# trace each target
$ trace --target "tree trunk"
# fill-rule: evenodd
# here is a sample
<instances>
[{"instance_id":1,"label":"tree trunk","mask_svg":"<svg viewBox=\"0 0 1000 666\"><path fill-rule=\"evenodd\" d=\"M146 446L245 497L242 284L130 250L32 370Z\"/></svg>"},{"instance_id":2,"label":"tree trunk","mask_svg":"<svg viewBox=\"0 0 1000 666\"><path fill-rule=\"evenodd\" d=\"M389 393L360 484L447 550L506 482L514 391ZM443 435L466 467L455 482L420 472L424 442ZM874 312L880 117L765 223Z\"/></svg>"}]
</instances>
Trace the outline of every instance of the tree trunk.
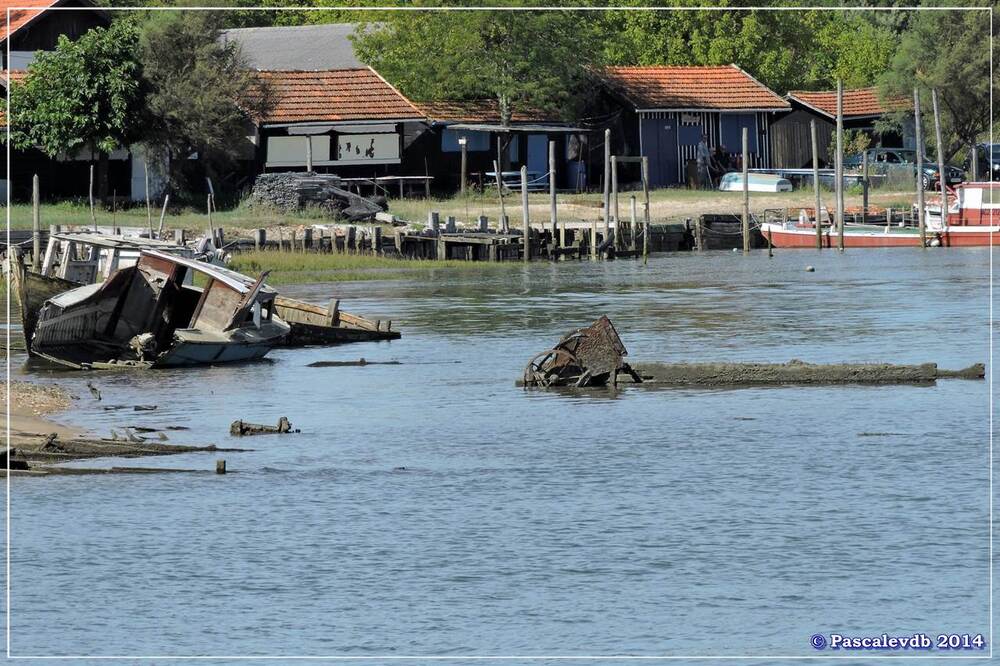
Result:
<instances>
[{"instance_id":1,"label":"tree trunk","mask_svg":"<svg viewBox=\"0 0 1000 666\"><path fill-rule=\"evenodd\" d=\"M109 186L109 162L110 158L109 154L103 151L98 151L97 172L96 176L97 184L97 197L102 203L106 203L108 198Z\"/></svg>"}]
</instances>

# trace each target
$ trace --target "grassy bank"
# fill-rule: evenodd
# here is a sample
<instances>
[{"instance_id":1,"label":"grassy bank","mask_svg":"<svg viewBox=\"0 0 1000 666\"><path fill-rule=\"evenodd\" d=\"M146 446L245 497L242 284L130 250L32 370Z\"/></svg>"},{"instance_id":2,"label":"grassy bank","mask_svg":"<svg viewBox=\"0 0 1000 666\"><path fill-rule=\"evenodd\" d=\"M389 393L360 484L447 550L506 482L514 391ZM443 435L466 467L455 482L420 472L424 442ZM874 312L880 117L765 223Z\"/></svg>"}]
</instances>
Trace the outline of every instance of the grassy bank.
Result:
<instances>
[{"instance_id":1,"label":"grassy bank","mask_svg":"<svg viewBox=\"0 0 1000 666\"><path fill-rule=\"evenodd\" d=\"M321 282L335 282L377 280L407 280L429 278L442 272L487 275L511 270L518 262L491 263L448 260L443 261L398 259L385 257L335 254L307 254L272 252L247 252L234 255L230 263L231 269L250 275L256 275L265 270L272 271L266 282L276 285Z\"/></svg>"},{"instance_id":2,"label":"grassy bank","mask_svg":"<svg viewBox=\"0 0 1000 666\"><path fill-rule=\"evenodd\" d=\"M743 193L669 188L651 191L651 216L655 222L677 222L706 213L740 213ZM459 221L472 223L481 215L488 215L494 225L500 217L500 203L495 191L447 198L389 200L390 212L402 219L425 224L429 211L438 211L443 218L454 215ZM234 209L213 213L213 222L232 235L249 229L307 225L328 220L317 210L288 214L260 211L242 204ZM599 219L603 213L601 193L561 193L557 196L561 218L574 221ZM89 208L80 202L43 203L41 213L42 225L87 225L91 224ZM815 197L810 189L782 193L751 193L751 209L757 213L766 208L791 208L812 207ZM165 223L167 229L182 229L199 234L207 229L208 221L204 211L185 208L169 210ZM98 224L140 227L148 225L144 205L112 212L101 209L97 212ZM872 205L900 208L909 207L914 199L914 192L891 190L873 190L869 199ZM549 216L549 199L546 193L531 193L529 197L529 212L533 220L546 220ZM11 229L31 229L31 206L16 203L10 209ZM505 208L512 221L520 223L520 195L513 193L504 197ZM620 210L623 217L628 215L630 195L635 194L641 198L641 193L623 192L619 194ZM862 202L860 189L854 188L844 196L847 206L857 206ZM824 191L823 204L833 204L833 193ZM159 208L153 214L154 226L158 225Z\"/></svg>"}]
</instances>

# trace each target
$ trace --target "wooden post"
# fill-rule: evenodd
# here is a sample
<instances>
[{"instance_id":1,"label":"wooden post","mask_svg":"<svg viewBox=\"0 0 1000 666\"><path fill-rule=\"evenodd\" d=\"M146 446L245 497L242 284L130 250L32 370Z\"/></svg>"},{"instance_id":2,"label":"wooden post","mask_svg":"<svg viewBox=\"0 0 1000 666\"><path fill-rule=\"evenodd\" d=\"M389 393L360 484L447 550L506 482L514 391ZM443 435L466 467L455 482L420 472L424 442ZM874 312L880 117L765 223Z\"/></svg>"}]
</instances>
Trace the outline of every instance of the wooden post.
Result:
<instances>
[{"instance_id":1,"label":"wooden post","mask_svg":"<svg viewBox=\"0 0 1000 666\"><path fill-rule=\"evenodd\" d=\"M297 240L297 232L293 227L290 232L291 236L289 246L289 252L293 254L296 250Z\"/></svg>"},{"instance_id":2,"label":"wooden post","mask_svg":"<svg viewBox=\"0 0 1000 666\"><path fill-rule=\"evenodd\" d=\"M699 215L696 222L696 236L695 234L697 250L702 252L705 248L704 244L703 215Z\"/></svg>"},{"instance_id":3,"label":"wooden post","mask_svg":"<svg viewBox=\"0 0 1000 666\"><path fill-rule=\"evenodd\" d=\"M215 234L213 222L212 217L212 198L211 194L207 194L207 211L209 231L209 236L212 241L214 246Z\"/></svg>"},{"instance_id":4,"label":"wooden post","mask_svg":"<svg viewBox=\"0 0 1000 666\"><path fill-rule=\"evenodd\" d=\"M164 200L159 221L157 236L158 238L162 238L164 230L165 215L168 207L169 199L169 194L166 194Z\"/></svg>"},{"instance_id":5,"label":"wooden post","mask_svg":"<svg viewBox=\"0 0 1000 666\"><path fill-rule=\"evenodd\" d=\"M817 130L815 120L810 120L810 126L812 149L813 175L814 182L815 212L816 249L822 249L821 197L819 175L818 148Z\"/></svg>"},{"instance_id":6,"label":"wooden post","mask_svg":"<svg viewBox=\"0 0 1000 666\"><path fill-rule=\"evenodd\" d=\"M642 179L644 195L644 212L643 245L643 261L645 266L648 260L649 245L650 225L650 206L649 183L649 162L647 156L642 156Z\"/></svg>"},{"instance_id":7,"label":"wooden post","mask_svg":"<svg viewBox=\"0 0 1000 666\"><path fill-rule=\"evenodd\" d=\"M932 105L934 114L935 128L936 152L938 171L939 186L941 197L941 230L947 229L948 206L947 197L947 173L945 169L944 158L944 151L938 101L936 89L932 89Z\"/></svg>"},{"instance_id":8,"label":"wooden post","mask_svg":"<svg viewBox=\"0 0 1000 666\"><path fill-rule=\"evenodd\" d=\"M637 201L635 196L631 194L630 199L630 249L634 252L637 248Z\"/></svg>"},{"instance_id":9,"label":"wooden post","mask_svg":"<svg viewBox=\"0 0 1000 666\"><path fill-rule=\"evenodd\" d=\"M260 251L265 245L265 235L266 233L264 229L256 229L254 232L254 245L255 251Z\"/></svg>"},{"instance_id":10,"label":"wooden post","mask_svg":"<svg viewBox=\"0 0 1000 666\"><path fill-rule=\"evenodd\" d=\"M843 81L838 78L837 87L837 101L836 108L837 112L836 125L836 150L835 169L836 191L836 220L838 235L838 249L844 252L844 198L843 175Z\"/></svg>"},{"instance_id":11,"label":"wooden post","mask_svg":"<svg viewBox=\"0 0 1000 666\"><path fill-rule=\"evenodd\" d=\"M488 217L484 215L480 215L478 219L479 225L479 231L482 233L487 233L489 229L488 226Z\"/></svg>"},{"instance_id":12,"label":"wooden post","mask_svg":"<svg viewBox=\"0 0 1000 666\"><path fill-rule=\"evenodd\" d=\"M147 221L149 238L153 238L152 216L151 209L151 201L150 201L148 164L144 150L143 158L144 174L145 198L147 217Z\"/></svg>"},{"instance_id":13,"label":"wooden post","mask_svg":"<svg viewBox=\"0 0 1000 666\"><path fill-rule=\"evenodd\" d=\"M40 184L38 175L34 173L32 183L32 266L35 271L39 273L42 264L41 253L41 247L40 196Z\"/></svg>"},{"instance_id":14,"label":"wooden post","mask_svg":"<svg viewBox=\"0 0 1000 666\"><path fill-rule=\"evenodd\" d=\"M528 197L528 188L527 166L522 166L520 171L521 179L522 222L523 240L523 259L526 263L530 258L530 227Z\"/></svg>"},{"instance_id":15,"label":"wooden post","mask_svg":"<svg viewBox=\"0 0 1000 666\"><path fill-rule=\"evenodd\" d=\"M970 162L972 182L978 182L979 176L979 168L978 151L975 142L972 142L969 147L970 151Z\"/></svg>"},{"instance_id":16,"label":"wooden post","mask_svg":"<svg viewBox=\"0 0 1000 666\"><path fill-rule=\"evenodd\" d=\"M549 174L550 220L553 243L556 239L558 224L557 200L556 195L556 145L554 141L548 141Z\"/></svg>"},{"instance_id":17,"label":"wooden post","mask_svg":"<svg viewBox=\"0 0 1000 666\"><path fill-rule=\"evenodd\" d=\"M436 211L432 211L428 213L428 226L436 236L440 233L440 214Z\"/></svg>"},{"instance_id":18,"label":"wooden post","mask_svg":"<svg viewBox=\"0 0 1000 666\"><path fill-rule=\"evenodd\" d=\"M306 145L306 171L310 173L313 171L312 137L311 135L305 135Z\"/></svg>"},{"instance_id":19,"label":"wooden post","mask_svg":"<svg viewBox=\"0 0 1000 666\"><path fill-rule=\"evenodd\" d=\"M507 219L505 208L503 193L503 184L498 161L494 159L493 163L496 181L497 183L500 208L500 219L503 220ZM498 149L499 151L499 144Z\"/></svg>"},{"instance_id":20,"label":"wooden post","mask_svg":"<svg viewBox=\"0 0 1000 666\"><path fill-rule=\"evenodd\" d=\"M467 138L463 136L459 140L461 151L460 192L463 197L465 197L467 193Z\"/></svg>"},{"instance_id":21,"label":"wooden post","mask_svg":"<svg viewBox=\"0 0 1000 666\"><path fill-rule=\"evenodd\" d=\"M457 222L455 216L446 216L446 226L445 228L447 233L457 233Z\"/></svg>"},{"instance_id":22,"label":"wooden post","mask_svg":"<svg viewBox=\"0 0 1000 666\"><path fill-rule=\"evenodd\" d=\"M610 129L606 129L604 135L604 173L603 194L604 236L605 240L609 237L610 223L610 182L611 156L610 139L611 133Z\"/></svg>"},{"instance_id":23,"label":"wooden post","mask_svg":"<svg viewBox=\"0 0 1000 666\"><path fill-rule=\"evenodd\" d=\"M381 254L382 236L382 226L376 226L373 228L372 243L372 253L376 256Z\"/></svg>"},{"instance_id":24,"label":"wooden post","mask_svg":"<svg viewBox=\"0 0 1000 666\"><path fill-rule=\"evenodd\" d=\"M175 239L175 243L180 246L183 246L186 242L184 229L175 229L174 234Z\"/></svg>"},{"instance_id":25,"label":"wooden post","mask_svg":"<svg viewBox=\"0 0 1000 666\"><path fill-rule=\"evenodd\" d=\"M226 461L223 459L218 459L216 462L216 474L222 475L226 474Z\"/></svg>"},{"instance_id":26,"label":"wooden post","mask_svg":"<svg viewBox=\"0 0 1000 666\"><path fill-rule=\"evenodd\" d=\"M313 243L313 229L310 227L305 227L303 230L303 234L302 251L304 252L311 248Z\"/></svg>"},{"instance_id":27,"label":"wooden post","mask_svg":"<svg viewBox=\"0 0 1000 666\"><path fill-rule=\"evenodd\" d=\"M559 246L565 249L566 245L566 224L565 220L559 223Z\"/></svg>"},{"instance_id":28,"label":"wooden post","mask_svg":"<svg viewBox=\"0 0 1000 666\"><path fill-rule=\"evenodd\" d=\"M867 224L867 213L869 202L869 171L868 152L866 149L863 153L862 161L863 179L863 199L861 223L863 224Z\"/></svg>"},{"instance_id":29,"label":"wooden post","mask_svg":"<svg viewBox=\"0 0 1000 666\"><path fill-rule=\"evenodd\" d=\"M622 241L622 236L620 220L619 198L618 193L618 163L617 156L611 156L611 170L612 192L614 228L614 247L618 250Z\"/></svg>"},{"instance_id":30,"label":"wooden post","mask_svg":"<svg viewBox=\"0 0 1000 666\"><path fill-rule=\"evenodd\" d=\"M749 151L748 150L748 127L742 128L742 165L743 187L742 229L743 253L748 254L750 250L750 226L748 170Z\"/></svg>"},{"instance_id":31,"label":"wooden post","mask_svg":"<svg viewBox=\"0 0 1000 666\"><path fill-rule=\"evenodd\" d=\"M923 182L923 140L919 90L915 86L914 91L914 109L916 156L916 172L915 176L917 201L917 222L920 234L921 246L927 248L925 209L925 194Z\"/></svg>"},{"instance_id":32,"label":"wooden post","mask_svg":"<svg viewBox=\"0 0 1000 666\"><path fill-rule=\"evenodd\" d=\"M89 201L92 224L96 233L98 227L96 218L93 188L94 190L94 165L91 161L90 168L89 200Z\"/></svg>"}]
</instances>

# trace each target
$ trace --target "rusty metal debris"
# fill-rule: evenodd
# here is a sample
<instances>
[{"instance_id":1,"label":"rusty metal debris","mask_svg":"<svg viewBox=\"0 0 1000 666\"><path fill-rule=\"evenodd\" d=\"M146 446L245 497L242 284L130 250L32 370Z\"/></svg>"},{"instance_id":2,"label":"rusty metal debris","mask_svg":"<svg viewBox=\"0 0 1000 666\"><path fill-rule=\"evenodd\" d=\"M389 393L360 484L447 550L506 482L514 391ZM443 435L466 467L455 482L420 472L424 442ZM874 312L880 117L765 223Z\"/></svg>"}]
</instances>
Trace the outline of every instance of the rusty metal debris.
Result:
<instances>
[{"instance_id":1,"label":"rusty metal debris","mask_svg":"<svg viewBox=\"0 0 1000 666\"><path fill-rule=\"evenodd\" d=\"M300 429L293 429L289 420L283 416L278 421L277 426L250 423L240 420L235 421L231 424L230 431L230 436L249 436L265 434L275 434L300 433Z\"/></svg>"},{"instance_id":2,"label":"rusty metal debris","mask_svg":"<svg viewBox=\"0 0 1000 666\"><path fill-rule=\"evenodd\" d=\"M635 383L642 383L642 378L623 360L628 353L614 326L607 316L603 316L588 327L575 330L564 336L556 346L535 356L524 369L523 382L524 387L547 387L570 386L576 387L617 385L619 374L625 374Z\"/></svg>"}]
</instances>

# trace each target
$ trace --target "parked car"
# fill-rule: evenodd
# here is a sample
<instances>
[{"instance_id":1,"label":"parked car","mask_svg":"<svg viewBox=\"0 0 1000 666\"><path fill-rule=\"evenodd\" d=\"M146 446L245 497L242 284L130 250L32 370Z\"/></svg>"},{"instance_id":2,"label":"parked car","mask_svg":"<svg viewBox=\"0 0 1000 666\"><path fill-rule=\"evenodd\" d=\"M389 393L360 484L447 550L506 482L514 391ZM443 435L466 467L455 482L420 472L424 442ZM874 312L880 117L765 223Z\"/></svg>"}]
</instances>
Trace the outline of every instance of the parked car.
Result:
<instances>
[{"instance_id":1,"label":"parked car","mask_svg":"<svg viewBox=\"0 0 1000 666\"><path fill-rule=\"evenodd\" d=\"M883 148L874 148L866 151L868 155L869 172L873 174L890 175L905 170L909 171L914 168L916 161L916 151L911 149ZM939 181L937 162L923 156L923 173L921 179L924 190L936 187ZM965 181L965 172L960 168L950 165L945 165L946 177L946 183L951 186ZM863 154L859 153L844 158L844 168L861 169L863 162Z\"/></svg>"},{"instance_id":2,"label":"parked car","mask_svg":"<svg viewBox=\"0 0 1000 666\"><path fill-rule=\"evenodd\" d=\"M981 143L976 146L978 157L978 165L979 175L981 179L1000 180L1000 143ZM965 167L970 173L972 169L971 159L971 155L966 161Z\"/></svg>"}]
</instances>

